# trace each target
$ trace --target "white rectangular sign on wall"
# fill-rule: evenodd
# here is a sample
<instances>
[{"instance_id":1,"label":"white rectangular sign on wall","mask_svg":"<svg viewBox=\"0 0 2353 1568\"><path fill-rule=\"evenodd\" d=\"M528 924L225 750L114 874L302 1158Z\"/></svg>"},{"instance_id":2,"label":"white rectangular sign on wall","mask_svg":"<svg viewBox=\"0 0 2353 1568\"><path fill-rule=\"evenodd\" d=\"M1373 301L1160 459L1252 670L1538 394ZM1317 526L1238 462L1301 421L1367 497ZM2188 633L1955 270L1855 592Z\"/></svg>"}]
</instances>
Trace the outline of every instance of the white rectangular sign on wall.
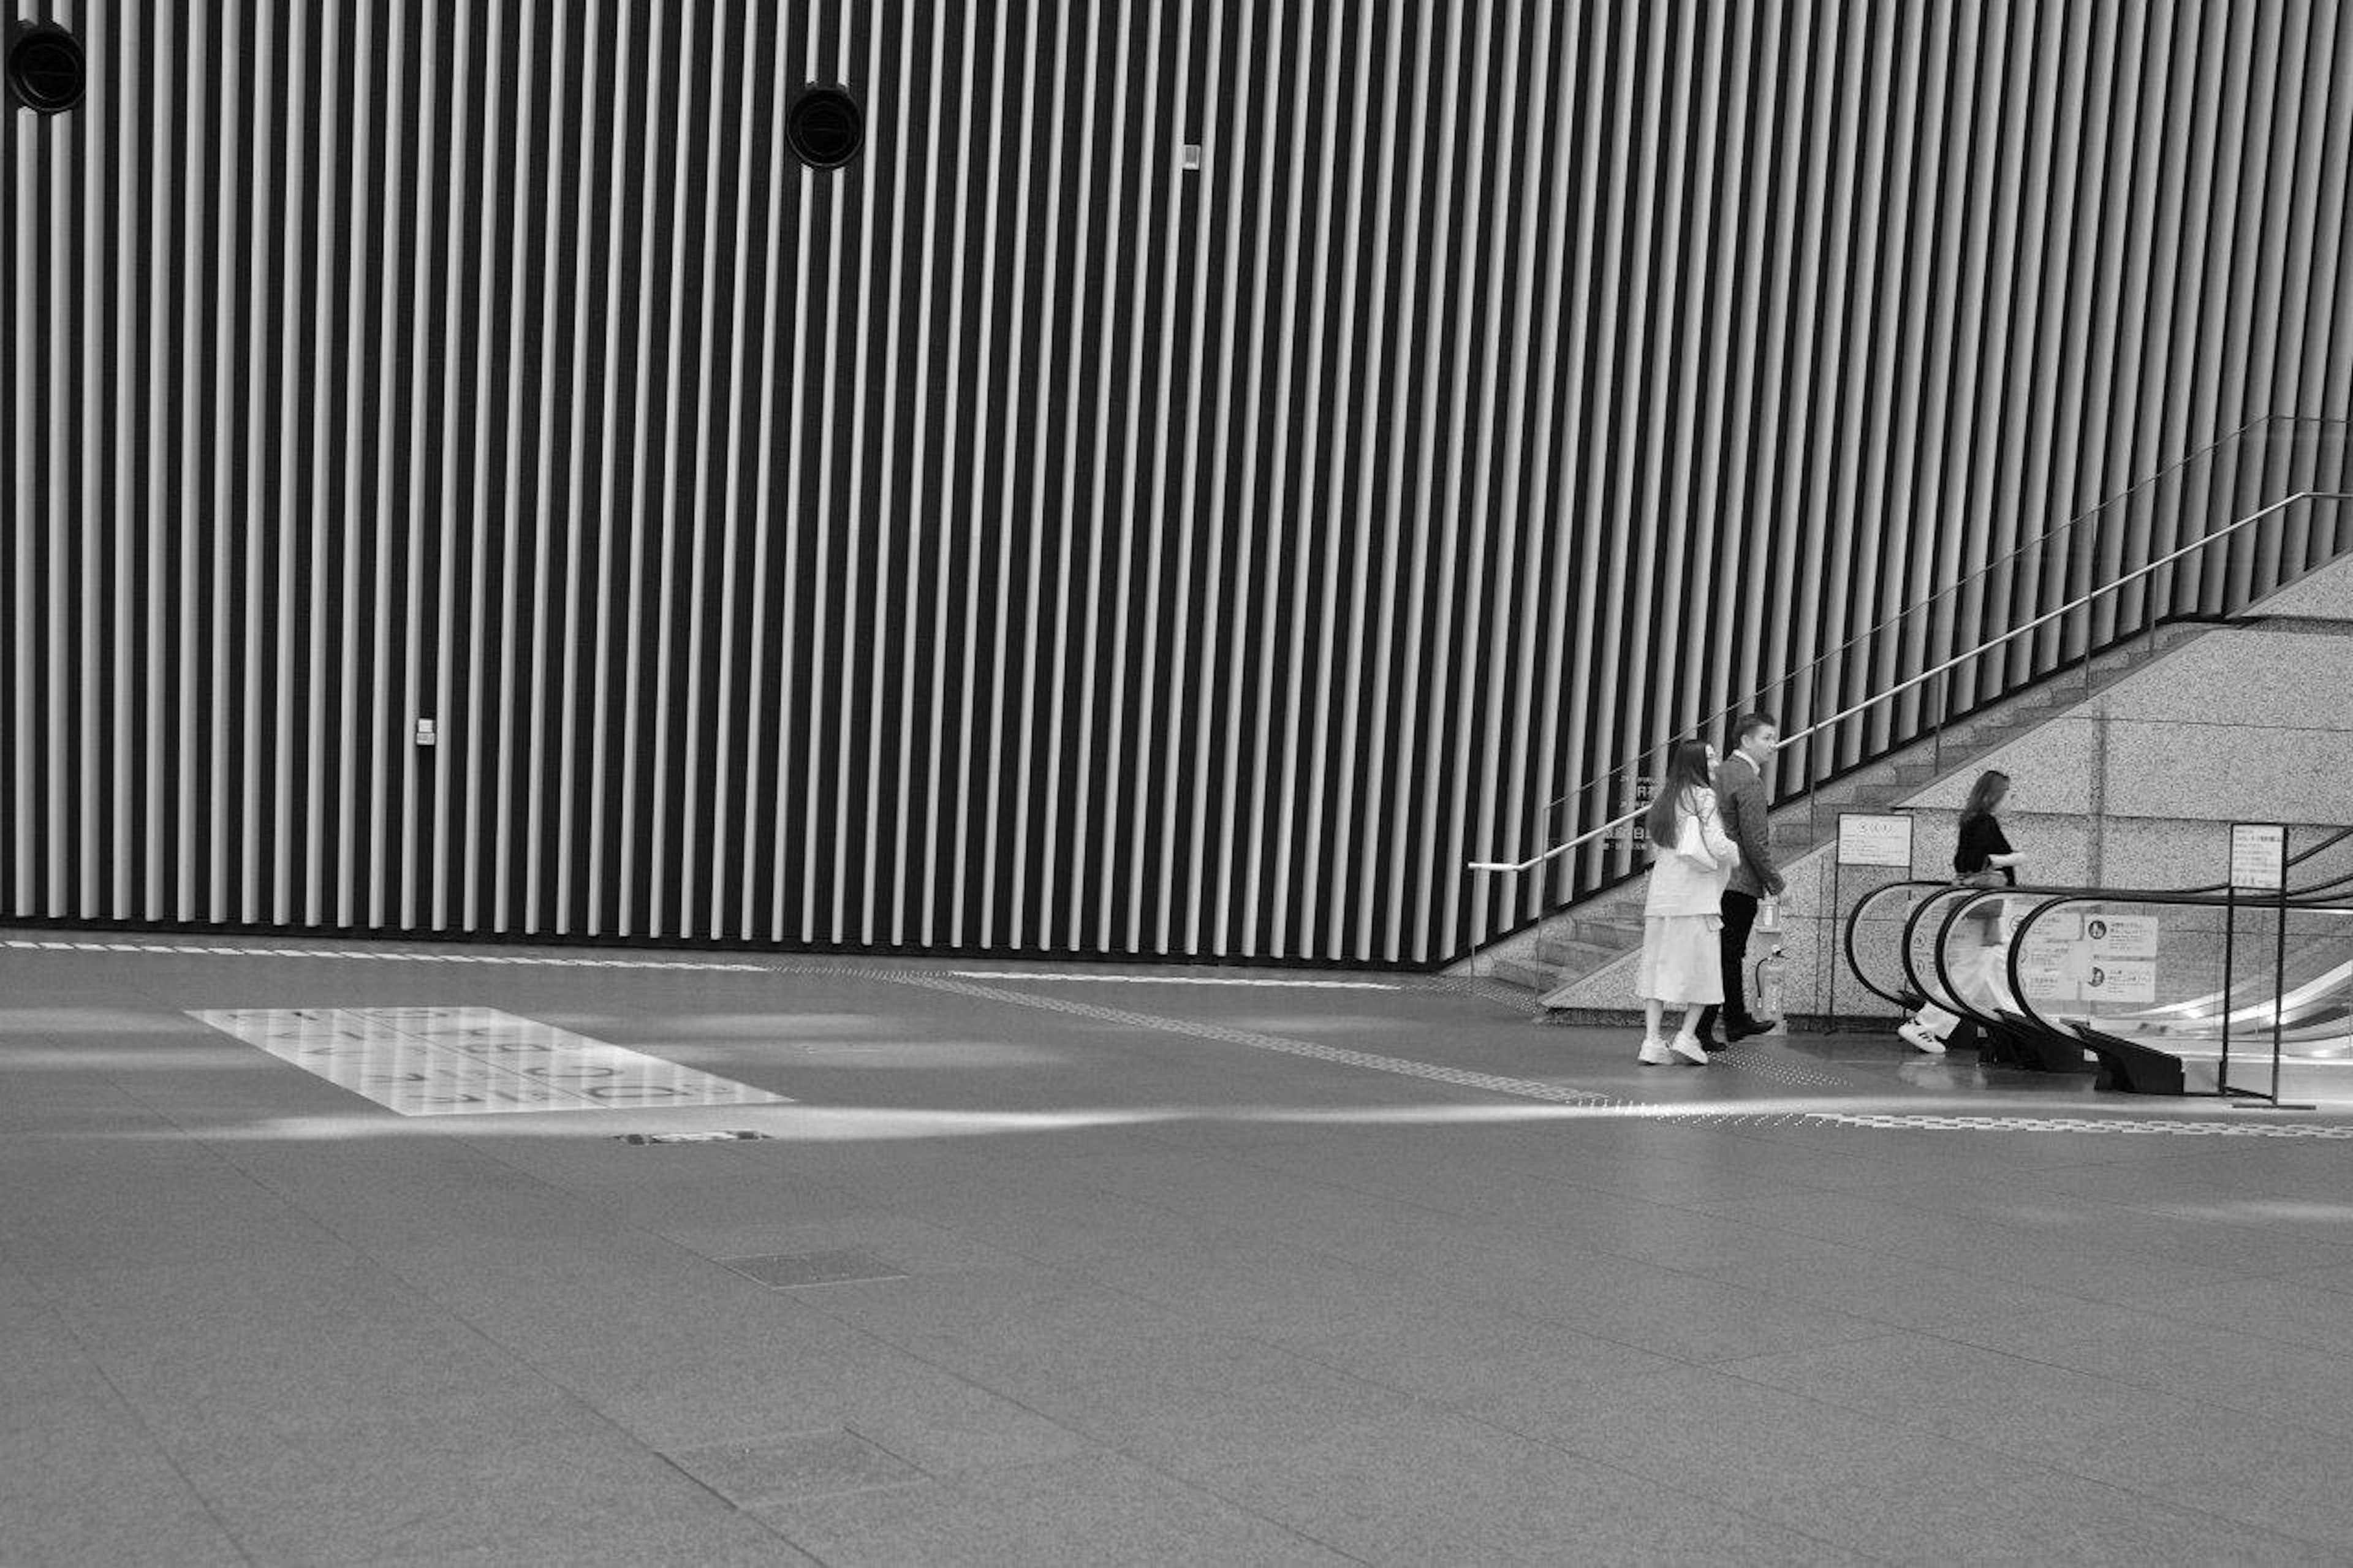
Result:
<instances>
[{"instance_id":1,"label":"white rectangular sign on wall","mask_svg":"<svg viewBox=\"0 0 2353 1568\"><path fill-rule=\"evenodd\" d=\"M429 1115L793 1103L787 1098L490 1007L408 1007L197 1011L189 1016L402 1114Z\"/></svg>"},{"instance_id":2,"label":"white rectangular sign on wall","mask_svg":"<svg viewBox=\"0 0 2353 1568\"><path fill-rule=\"evenodd\" d=\"M1839 816L1837 857L1839 865L1886 867L1908 869L1914 865L1913 818L1909 815L1842 813Z\"/></svg>"},{"instance_id":3,"label":"white rectangular sign on wall","mask_svg":"<svg viewBox=\"0 0 2353 1568\"><path fill-rule=\"evenodd\" d=\"M2276 890L2284 888L2286 827L2282 825L2235 823L2231 826L2231 883L2233 888L2244 890Z\"/></svg>"}]
</instances>

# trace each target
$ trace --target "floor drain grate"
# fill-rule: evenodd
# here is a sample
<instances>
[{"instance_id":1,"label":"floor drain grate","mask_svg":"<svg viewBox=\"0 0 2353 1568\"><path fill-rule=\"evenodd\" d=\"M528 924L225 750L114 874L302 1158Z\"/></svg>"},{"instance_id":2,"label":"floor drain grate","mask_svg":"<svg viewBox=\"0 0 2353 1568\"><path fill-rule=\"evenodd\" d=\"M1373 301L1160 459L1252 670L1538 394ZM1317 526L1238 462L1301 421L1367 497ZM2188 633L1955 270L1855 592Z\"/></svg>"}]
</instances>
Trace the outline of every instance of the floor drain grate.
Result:
<instances>
[{"instance_id":1,"label":"floor drain grate","mask_svg":"<svg viewBox=\"0 0 2353 1568\"><path fill-rule=\"evenodd\" d=\"M769 1138L768 1134L754 1131L726 1131L670 1133L629 1133L614 1135L615 1140L634 1145L723 1142L743 1141L764 1141Z\"/></svg>"},{"instance_id":2,"label":"floor drain grate","mask_svg":"<svg viewBox=\"0 0 2353 1568\"><path fill-rule=\"evenodd\" d=\"M665 1454L670 1463L737 1507L840 1494L924 1482L929 1477L885 1449L848 1430L839 1428L760 1443L719 1445Z\"/></svg>"},{"instance_id":3,"label":"floor drain grate","mask_svg":"<svg viewBox=\"0 0 2353 1568\"><path fill-rule=\"evenodd\" d=\"M839 1250L797 1255L776 1255L718 1259L724 1267L773 1288L781 1288L907 1278L904 1271L871 1255L853 1250Z\"/></svg>"}]
</instances>

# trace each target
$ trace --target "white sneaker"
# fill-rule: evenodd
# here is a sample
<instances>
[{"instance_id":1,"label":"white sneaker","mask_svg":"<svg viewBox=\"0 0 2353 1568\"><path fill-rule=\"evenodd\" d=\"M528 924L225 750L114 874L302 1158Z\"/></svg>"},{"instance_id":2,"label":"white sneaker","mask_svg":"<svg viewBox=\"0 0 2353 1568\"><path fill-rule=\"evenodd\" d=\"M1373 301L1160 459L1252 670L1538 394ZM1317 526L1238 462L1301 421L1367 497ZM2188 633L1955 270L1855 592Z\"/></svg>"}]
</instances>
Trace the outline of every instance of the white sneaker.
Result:
<instances>
[{"instance_id":1,"label":"white sneaker","mask_svg":"<svg viewBox=\"0 0 2353 1568\"><path fill-rule=\"evenodd\" d=\"M1648 1037L1643 1041L1638 1054L1638 1060L1644 1065L1665 1065L1671 1060L1665 1041L1656 1037Z\"/></svg>"},{"instance_id":2,"label":"white sneaker","mask_svg":"<svg viewBox=\"0 0 2353 1568\"><path fill-rule=\"evenodd\" d=\"M1709 1064L1708 1055L1695 1036L1686 1033L1679 1033L1669 1044L1669 1049L1674 1054L1692 1063L1704 1067Z\"/></svg>"},{"instance_id":3,"label":"white sneaker","mask_svg":"<svg viewBox=\"0 0 2353 1568\"><path fill-rule=\"evenodd\" d=\"M1946 1055L1946 1045L1915 1020L1900 1026L1897 1031L1900 1037L1919 1051L1931 1055Z\"/></svg>"}]
</instances>

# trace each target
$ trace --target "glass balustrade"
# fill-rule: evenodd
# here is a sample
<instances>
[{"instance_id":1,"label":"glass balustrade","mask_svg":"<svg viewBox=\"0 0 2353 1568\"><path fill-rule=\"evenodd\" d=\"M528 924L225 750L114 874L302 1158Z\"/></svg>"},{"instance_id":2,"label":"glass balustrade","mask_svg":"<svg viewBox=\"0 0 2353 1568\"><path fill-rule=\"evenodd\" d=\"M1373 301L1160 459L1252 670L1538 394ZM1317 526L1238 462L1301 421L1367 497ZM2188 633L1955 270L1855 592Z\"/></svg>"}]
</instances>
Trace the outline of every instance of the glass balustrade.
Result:
<instances>
[{"instance_id":1,"label":"glass balustrade","mask_svg":"<svg viewBox=\"0 0 2353 1568\"><path fill-rule=\"evenodd\" d=\"M2265 900L2206 894L2172 896L2086 895L2038 898L2019 921L2010 969L2025 1017L2041 1028L2073 1033L2093 1043L2144 1047L2179 1063L2181 1091L2263 1096L2311 1091L2332 1063L2353 1072L2353 905L2319 899Z\"/></svg>"}]
</instances>

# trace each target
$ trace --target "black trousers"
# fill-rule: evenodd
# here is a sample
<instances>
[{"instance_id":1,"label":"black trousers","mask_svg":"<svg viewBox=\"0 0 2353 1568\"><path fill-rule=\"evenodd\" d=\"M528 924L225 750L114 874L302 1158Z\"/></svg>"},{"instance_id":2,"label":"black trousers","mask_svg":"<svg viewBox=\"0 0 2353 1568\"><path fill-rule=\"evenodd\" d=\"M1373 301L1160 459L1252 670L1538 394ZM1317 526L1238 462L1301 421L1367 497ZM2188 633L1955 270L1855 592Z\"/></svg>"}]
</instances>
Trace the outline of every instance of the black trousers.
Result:
<instances>
[{"instance_id":1,"label":"black trousers","mask_svg":"<svg viewBox=\"0 0 2353 1568\"><path fill-rule=\"evenodd\" d=\"M1719 1014L1744 1026L1754 1020L1746 1002L1744 977L1747 947L1758 909L1758 900L1754 897L1727 889L1722 897L1721 966L1725 1001L1720 1009L1713 1006L1704 1011L1698 1031L1703 1037L1712 1034Z\"/></svg>"}]
</instances>

